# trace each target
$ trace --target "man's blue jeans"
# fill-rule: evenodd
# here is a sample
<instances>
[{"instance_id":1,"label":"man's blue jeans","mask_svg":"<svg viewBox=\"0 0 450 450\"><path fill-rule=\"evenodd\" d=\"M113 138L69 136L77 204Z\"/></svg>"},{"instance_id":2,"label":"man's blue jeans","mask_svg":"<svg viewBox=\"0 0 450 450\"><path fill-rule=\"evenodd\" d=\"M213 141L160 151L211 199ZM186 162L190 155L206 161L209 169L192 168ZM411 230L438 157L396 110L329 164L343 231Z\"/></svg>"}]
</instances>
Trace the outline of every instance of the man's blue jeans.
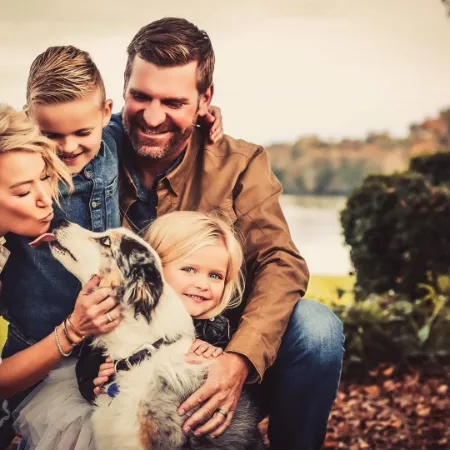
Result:
<instances>
[{"instance_id":1,"label":"man's blue jeans","mask_svg":"<svg viewBox=\"0 0 450 450\"><path fill-rule=\"evenodd\" d=\"M297 304L292 314L275 362L266 372L261 386L256 387L257 396L263 395L266 411L270 414L269 427L269 438L272 450L301 450L320 449L325 437L329 413L335 399L339 382L342 364L344 336L342 323L327 306L314 300L302 299Z\"/></svg>"}]
</instances>

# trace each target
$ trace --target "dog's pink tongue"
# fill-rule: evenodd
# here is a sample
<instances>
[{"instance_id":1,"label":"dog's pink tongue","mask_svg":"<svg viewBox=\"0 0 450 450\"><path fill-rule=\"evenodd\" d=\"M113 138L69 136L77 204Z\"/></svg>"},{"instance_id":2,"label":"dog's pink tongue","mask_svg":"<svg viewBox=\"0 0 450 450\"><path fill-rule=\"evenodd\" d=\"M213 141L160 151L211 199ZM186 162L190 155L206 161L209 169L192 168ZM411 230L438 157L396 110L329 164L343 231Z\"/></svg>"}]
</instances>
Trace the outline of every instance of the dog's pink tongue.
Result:
<instances>
[{"instance_id":1,"label":"dog's pink tongue","mask_svg":"<svg viewBox=\"0 0 450 450\"><path fill-rule=\"evenodd\" d=\"M33 241L29 243L29 246L34 248L38 247L41 243L46 242L48 242L56 240L56 238L54 234L52 233L44 233Z\"/></svg>"}]
</instances>

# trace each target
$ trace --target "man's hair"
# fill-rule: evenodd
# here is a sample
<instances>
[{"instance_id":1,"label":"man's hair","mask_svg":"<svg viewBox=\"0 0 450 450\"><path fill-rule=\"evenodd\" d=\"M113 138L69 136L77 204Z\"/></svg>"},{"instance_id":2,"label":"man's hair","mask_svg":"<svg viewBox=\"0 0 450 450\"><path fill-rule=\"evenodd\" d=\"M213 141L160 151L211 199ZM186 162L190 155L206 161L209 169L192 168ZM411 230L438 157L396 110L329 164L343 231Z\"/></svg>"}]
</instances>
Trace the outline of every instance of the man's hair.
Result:
<instances>
[{"instance_id":1,"label":"man's hair","mask_svg":"<svg viewBox=\"0 0 450 450\"><path fill-rule=\"evenodd\" d=\"M141 28L127 48L128 58L124 76L126 88L132 71L132 65L136 54L146 61L162 67L171 67L184 65L197 60L197 89L199 93L204 93L212 85L215 60L214 50L207 33L185 19L175 18L163 18Z\"/></svg>"},{"instance_id":2,"label":"man's hair","mask_svg":"<svg viewBox=\"0 0 450 450\"><path fill-rule=\"evenodd\" d=\"M244 290L244 279L242 271L243 259L243 251L236 232L231 225L217 215L191 211L175 211L159 217L144 231L144 238L160 256L163 267L167 264L174 263L189 257L194 252L208 245L217 245L217 241L222 241L229 255L229 262L224 282L224 290L220 302L211 310L204 313L200 318L204 319L214 317L228 308L236 307L241 303Z\"/></svg>"},{"instance_id":3,"label":"man's hair","mask_svg":"<svg viewBox=\"0 0 450 450\"><path fill-rule=\"evenodd\" d=\"M99 89L104 103L106 96L103 80L97 67L88 53L72 46L55 46L48 49L35 58L31 66L27 83L27 102L26 109L30 108L35 104L51 104L81 99Z\"/></svg>"}]
</instances>

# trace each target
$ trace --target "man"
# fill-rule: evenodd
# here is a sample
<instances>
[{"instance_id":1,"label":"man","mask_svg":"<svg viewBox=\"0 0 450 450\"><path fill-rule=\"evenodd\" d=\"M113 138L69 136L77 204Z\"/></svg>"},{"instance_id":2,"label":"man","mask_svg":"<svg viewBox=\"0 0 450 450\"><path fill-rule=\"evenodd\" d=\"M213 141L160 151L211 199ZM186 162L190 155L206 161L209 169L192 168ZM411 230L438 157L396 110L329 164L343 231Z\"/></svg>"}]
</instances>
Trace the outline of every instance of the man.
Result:
<instances>
[{"instance_id":1,"label":"man","mask_svg":"<svg viewBox=\"0 0 450 450\"><path fill-rule=\"evenodd\" d=\"M328 415L335 397L341 369L343 337L341 323L326 306L311 300L300 300L306 289L309 275L307 267L292 241L279 204L281 185L271 171L267 154L262 147L226 136L214 145L207 144L194 125L199 114L204 114L213 96L214 52L208 35L186 20L166 18L143 27L128 46L128 59L125 73L123 123L131 144L123 156L123 174L120 195L125 224L138 230L158 216L174 210L219 210L231 219L244 239L247 290L241 310L235 315L233 323L236 330L223 356L214 361L205 384L179 407L180 415L198 404L204 403L184 424L185 432L220 434L228 426L245 382L261 383L255 389L270 416L269 433L272 448L283 450L320 448L325 435Z\"/></svg>"}]
</instances>

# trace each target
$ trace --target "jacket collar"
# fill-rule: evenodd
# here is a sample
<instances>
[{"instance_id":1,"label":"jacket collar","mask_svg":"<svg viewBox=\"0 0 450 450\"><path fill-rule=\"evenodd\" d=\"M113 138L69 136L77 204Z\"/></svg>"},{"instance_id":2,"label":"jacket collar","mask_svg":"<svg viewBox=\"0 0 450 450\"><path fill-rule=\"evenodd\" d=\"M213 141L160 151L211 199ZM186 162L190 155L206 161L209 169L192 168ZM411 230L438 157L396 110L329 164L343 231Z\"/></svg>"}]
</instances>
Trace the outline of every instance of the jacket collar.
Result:
<instances>
[{"instance_id":1,"label":"jacket collar","mask_svg":"<svg viewBox=\"0 0 450 450\"><path fill-rule=\"evenodd\" d=\"M204 139L201 130L195 128L189 142L182 161L172 170L168 171L165 176L173 192L178 196L190 174L194 167L194 163L201 148L204 143ZM138 175L132 166L132 159L128 156L133 149L129 148L124 153L122 168L123 168L125 185L127 185L131 192L132 197L136 199L141 197L140 191L141 187ZM128 146L132 146L130 142Z\"/></svg>"},{"instance_id":2,"label":"jacket collar","mask_svg":"<svg viewBox=\"0 0 450 450\"><path fill-rule=\"evenodd\" d=\"M166 176L172 190L178 196L184 187L186 181L189 177L194 167L195 162L198 157L201 147L204 142L204 139L201 130L195 128L187 147L183 161L172 171Z\"/></svg>"}]
</instances>

